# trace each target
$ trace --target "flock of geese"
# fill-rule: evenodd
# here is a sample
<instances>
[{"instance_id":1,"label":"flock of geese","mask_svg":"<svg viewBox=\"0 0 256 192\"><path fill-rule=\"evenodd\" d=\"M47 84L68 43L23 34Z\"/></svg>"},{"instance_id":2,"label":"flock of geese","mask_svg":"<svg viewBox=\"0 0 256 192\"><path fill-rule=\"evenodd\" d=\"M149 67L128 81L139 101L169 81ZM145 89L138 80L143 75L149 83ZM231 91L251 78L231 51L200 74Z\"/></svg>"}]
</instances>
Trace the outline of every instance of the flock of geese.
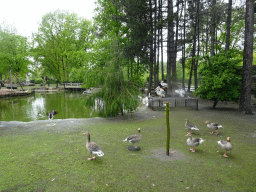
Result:
<instances>
[{"instance_id":1,"label":"flock of geese","mask_svg":"<svg viewBox=\"0 0 256 192\"><path fill-rule=\"evenodd\" d=\"M194 152L196 151L196 147L200 145L200 144L205 141L201 138L196 138L191 136L191 133L193 133L193 131L199 131L199 130L193 123L188 121L187 119L185 125L186 129L189 131L186 136L190 136L187 140L187 144L192 147L189 151ZM90 154L90 158L86 160L91 160L96 158L96 155L100 157L104 155L104 154L98 145L90 140L90 134L87 132L83 134L87 136L87 140L86 147ZM226 152L230 152L232 148L230 137L229 136L225 142L225 140L221 140L217 141L217 142L220 147L220 148L225 150L224 157L228 157ZM138 134L136 135L132 135L124 139L123 142L127 141L133 144L136 149L138 146L134 145L136 143L140 141L141 139L140 128L138 128ZM217 130L223 126L216 123L211 123L207 120L205 123L208 125L206 126L212 130L213 131L209 133L212 134L215 132L216 136L219 132ZM92 157L92 154L94 154L94 157Z\"/></svg>"},{"instance_id":2,"label":"flock of geese","mask_svg":"<svg viewBox=\"0 0 256 192\"><path fill-rule=\"evenodd\" d=\"M201 138L196 138L191 136L191 134L194 130L199 131L199 129L191 122L188 121L190 120L186 120L185 126L188 130L189 132L184 136L189 136L189 138L187 140L187 144L192 147L190 150L191 152L195 152L197 146L198 146L205 141ZM230 152L232 148L230 137L227 137L227 140L221 140L217 141L217 142L220 147L220 148L225 150L224 157L228 157L227 154L227 152ZM217 123L210 123L208 120L204 123L208 125L206 126L212 130L213 131L209 133L212 134L215 132L216 135L220 134L219 133L218 129L223 127L221 125Z\"/></svg>"},{"instance_id":3,"label":"flock of geese","mask_svg":"<svg viewBox=\"0 0 256 192\"><path fill-rule=\"evenodd\" d=\"M186 119L186 121L185 126L188 131L186 136L190 136L189 137L186 141L188 145L192 147L189 151L194 152L196 151L196 147L205 141L201 138L196 138L191 136L194 130L195 131L199 131L199 130L193 123ZM90 136L89 132L85 132L84 135L87 135L87 140L86 147L89 153L90 153L90 157L86 160L91 160L96 158L96 155L100 157L104 155L104 154L98 145L90 140ZM227 137L227 140L221 140L217 141L217 142L220 147L220 148L225 150L224 157L228 157L226 152L230 152L232 148L230 137ZM138 134L129 136L122 141L125 142L127 141L133 144L134 148L135 148L139 147L134 144L138 142L141 140L140 128L138 128ZM210 123L208 120L204 123L213 131L209 133L212 134L218 135L219 133L218 129L223 127L221 125L217 123ZM52 111L47 113L49 114L48 115L49 119L53 119L54 115L55 115L59 112L52 110ZM94 157L92 157L92 154L94 154Z\"/></svg>"}]
</instances>

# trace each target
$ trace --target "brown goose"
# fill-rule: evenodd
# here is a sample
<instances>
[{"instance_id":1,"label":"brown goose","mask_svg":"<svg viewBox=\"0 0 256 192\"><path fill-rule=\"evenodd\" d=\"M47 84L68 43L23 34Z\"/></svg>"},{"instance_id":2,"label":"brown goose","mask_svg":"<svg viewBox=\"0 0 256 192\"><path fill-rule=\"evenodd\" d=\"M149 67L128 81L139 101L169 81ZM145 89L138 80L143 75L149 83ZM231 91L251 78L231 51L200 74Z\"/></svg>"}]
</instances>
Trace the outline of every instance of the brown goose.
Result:
<instances>
[{"instance_id":1,"label":"brown goose","mask_svg":"<svg viewBox=\"0 0 256 192\"><path fill-rule=\"evenodd\" d=\"M191 134L194 130L199 131L199 130L191 121L190 123L188 119L186 119L186 121L185 126L187 130L188 128L189 132L187 133L188 134L184 136L189 136L189 134Z\"/></svg>"},{"instance_id":2,"label":"brown goose","mask_svg":"<svg viewBox=\"0 0 256 192\"><path fill-rule=\"evenodd\" d=\"M132 143L136 149L138 147L135 145L134 144L135 143L139 142L141 140L140 129L139 127L138 129L138 135L132 135L128 137L124 140L122 141L124 142L128 141L128 142Z\"/></svg>"},{"instance_id":3,"label":"brown goose","mask_svg":"<svg viewBox=\"0 0 256 192\"><path fill-rule=\"evenodd\" d=\"M210 123L208 120L204 123L208 125L206 126L211 129L212 129L212 132L209 133L212 134L215 132L216 132L215 135L218 135L219 133L218 129L223 127L221 126L223 125L221 125L217 123Z\"/></svg>"},{"instance_id":4,"label":"brown goose","mask_svg":"<svg viewBox=\"0 0 256 192\"><path fill-rule=\"evenodd\" d=\"M86 130L86 132L82 134L87 135L87 140L86 147L90 154L90 158L86 159L89 160L91 160L97 158L94 156L95 157L91 157L93 153L94 154L95 154L101 157L101 156L105 155L104 154L101 150L99 146L95 143L94 142L90 142L90 135Z\"/></svg>"},{"instance_id":5,"label":"brown goose","mask_svg":"<svg viewBox=\"0 0 256 192\"><path fill-rule=\"evenodd\" d=\"M229 157L227 155L227 151L229 151L230 152L232 148L232 146L230 142L231 142L230 137L227 137L227 141L223 140L220 140L217 142L220 147L220 148L225 150L225 154L222 156L227 157Z\"/></svg>"},{"instance_id":6,"label":"brown goose","mask_svg":"<svg viewBox=\"0 0 256 192\"><path fill-rule=\"evenodd\" d=\"M196 138L192 137L190 133L189 135L190 136L187 140L187 144L190 146L191 146L193 147L189 150L192 152L195 152L197 146L203 142L205 141L201 138Z\"/></svg>"}]
</instances>

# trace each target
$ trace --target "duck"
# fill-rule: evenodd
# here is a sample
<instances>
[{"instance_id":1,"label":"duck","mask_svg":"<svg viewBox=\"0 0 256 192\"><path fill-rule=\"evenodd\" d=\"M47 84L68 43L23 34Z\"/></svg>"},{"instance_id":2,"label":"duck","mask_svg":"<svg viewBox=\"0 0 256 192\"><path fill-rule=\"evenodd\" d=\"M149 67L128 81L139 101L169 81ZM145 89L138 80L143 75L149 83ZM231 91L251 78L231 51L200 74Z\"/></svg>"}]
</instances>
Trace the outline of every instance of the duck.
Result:
<instances>
[{"instance_id":1,"label":"duck","mask_svg":"<svg viewBox=\"0 0 256 192\"><path fill-rule=\"evenodd\" d=\"M100 148L96 143L90 141L90 136L89 132L86 131L86 132L82 134L87 135L87 140L86 147L88 151L90 154L90 158L86 159L89 160L96 159L96 156L92 157L92 154L95 154L100 157L104 156L104 154Z\"/></svg>"},{"instance_id":2,"label":"duck","mask_svg":"<svg viewBox=\"0 0 256 192\"><path fill-rule=\"evenodd\" d=\"M55 111L54 111L52 108L52 114L55 115L59 112Z\"/></svg>"},{"instance_id":3,"label":"duck","mask_svg":"<svg viewBox=\"0 0 256 192\"><path fill-rule=\"evenodd\" d=\"M215 135L218 135L219 133L218 129L223 127L223 126L217 123L209 123L211 122L207 120L205 123L206 125L207 123L207 127L213 130L212 131L212 132L209 133L212 134L214 133L214 130L216 132Z\"/></svg>"},{"instance_id":4,"label":"duck","mask_svg":"<svg viewBox=\"0 0 256 192\"><path fill-rule=\"evenodd\" d=\"M52 113L48 111L48 114L49 120L53 120L54 115Z\"/></svg>"},{"instance_id":5,"label":"duck","mask_svg":"<svg viewBox=\"0 0 256 192\"><path fill-rule=\"evenodd\" d=\"M206 141L201 138L196 138L192 137L190 133L189 132L189 137L186 142L187 142L188 145L193 147L189 150L192 152L195 152L197 146L199 146L202 142Z\"/></svg>"},{"instance_id":6,"label":"duck","mask_svg":"<svg viewBox=\"0 0 256 192\"><path fill-rule=\"evenodd\" d=\"M227 155L227 151L229 151L230 152L232 148L230 136L229 138L228 136L226 142L225 140L221 140L217 141L217 142L220 147L220 148L225 150L225 152L223 156L225 157L229 157Z\"/></svg>"},{"instance_id":7,"label":"duck","mask_svg":"<svg viewBox=\"0 0 256 192\"><path fill-rule=\"evenodd\" d=\"M188 128L189 132L187 133L188 134L184 136L189 136L189 134L191 134L194 130L199 131L199 130L191 121L190 123L188 119L186 119L186 121L185 126L187 130Z\"/></svg>"},{"instance_id":8,"label":"duck","mask_svg":"<svg viewBox=\"0 0 256 192\"><path fill-rule=\"evenodd\" d=\"M140 128L138 128L138 135L132 135L123 140L123 142L126 142L127 141L133 144L133 145L136 149L138 146L134 145L134 143L140 142L141 139Z\"/></svg>"}]
</instances>

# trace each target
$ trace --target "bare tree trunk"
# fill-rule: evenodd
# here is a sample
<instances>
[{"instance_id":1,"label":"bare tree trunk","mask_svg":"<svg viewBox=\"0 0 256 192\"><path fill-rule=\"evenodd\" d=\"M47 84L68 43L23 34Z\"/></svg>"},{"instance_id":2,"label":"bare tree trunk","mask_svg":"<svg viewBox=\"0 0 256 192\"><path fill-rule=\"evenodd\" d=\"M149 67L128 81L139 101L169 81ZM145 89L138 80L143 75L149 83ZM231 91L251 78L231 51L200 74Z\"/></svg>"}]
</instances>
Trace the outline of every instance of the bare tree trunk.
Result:
<instances>
[{"instance_id":1,"label":"bare tree trunk","mask_svg":"<svg viewBox=\"0 0 256 192\"><path fill-rule=\"evenodd\" d=\"M209 22L208 15L209 17L209 12L207 9L207 18L206 31L206 56L208 53L208 47L209 37L208 30L209 26Z\"/></svg>"},{"instance_id":2,"label":"bare tree trunk","mask_svg":"<svg viewBox=\"0 0 256 192\"><path fill-rule=\"evenodd\" d=\"M229 0L228 9L227 24L227 31L226 40L225 51L226 53L229 49L230 39L230 33L231 19L232 4L232 0Z\"/></svg>"},{"instance_id":3,"label":"bare tree trunk","mask_svg":"<svg viewBox=\"0 0 256 192\"><path fill-rule=\"evenodd\" d=\"M210 55L211 57L214 56L214 52L215 42L216 41L215 38L215 27L216 29L215 24L215 10L216 0L212 0L212 6L211 21L211 46Z\"/></svg>"},{"instance_id":4,"label":"bare tree trunk","mask_svg":"<svg viewBox=\"0 0 256 192\"><path fill-rule=\"evenodd\" d=\"M151 37L150 44L150 59L149 63L150 61L149 66L150 70L149 75L149 79L148 92L147 94L151 93L152 84L153 72L153 58L154 60L153 51L153 37ZM152 35L153 33L153 26L152 15L153 17L152 8L152 4L151 0L149 1L150 13L150 23L151 27L150 31Z\"/></svg>"},{"instance_id":5,"label":"bare tree trunk","mask_svg":"<svg viewBox=\"0 0 256 192\"><path fill-rule=\"evenodd\" d=\"M11 85L11 91L13 89L12 78L11 65L10 68L10 79L11 83L10 81Z\"/></svg>"},{"instance_id":6,"label":"bare tree trunk","mask_svg":"<svg viewBox=\"0 0 256 192\"><path fill-rule=\"evenodd\" d=\"M254 22L254 1L252 0L246 0L246 4L245 23L244 47L243 66L242 82L241 89L241 93L240 97L239 110L240 112L244 112L246 114L252 114L251 105L251 78L252 72L253 52L253 42Z\"/></svg>"},{"instance_id":7,"label":"bare tree trunk","mask_svg":"<svg viewBox=\"0 0 256 192\"><path fill-rule=\"evenodd\" d=\"M185 44L186 46L185 42L186 44L185 38L186 40L186 24L185 26L186 20L186 1L182 1L183 8L184 12L183 15L184 13L183 29L183 38L182 53L182 71L183 75L182 80L182 87L185 91Z\"/></svg>"},{"instance_id":8,"label":"bare tree trunk","mask_svg":"<svg viewBox=\"0 0 256 192\"><path fill-rule=\"evenodd\" d=\"M177 50L178 38L179 22L179 7L180 1L178 0L176 2L177 13L176 16L176 26L175 41L174 47L173 60L172 71L172 75L173 89L176 89L177 87L177 77L176 64Z\"/></svg>"},{"instance_id":9,"label":"bare tree trunk","mask_svg":"<svg viewBox=\"0 0 256 192\"><path fill-rule=\"evenodd\" d=\"M174 30L173 17L173 2L172 0L168 0L168 32L167 49L167 79L168 87L167 94L170 95L171 95L172 91L171 78L171 68L174 64L173 58L175 53L174 52Z\"/></svg>"},{"instance_id":10,"label":"bare tree trunk","mask_svg":"<svg viewBox=\"0 0 256 192\"><path fill-rule=\"evenodd\" d=\"M154 87L155 89L158 85L158 74L157 59L158 55L157 57L157 37L156 39L157 34L157 30L156 26L157 20L157 2L158 1L154 0L155 7L154 8L154 26L153 24L154 32Z\"/></svg>"},{"instance_id":11,"label":"bare tree trunk","mask_svg":"<svg viewBox=\"0 0 256 192\"><path fill-rule=\"evenodd\" d=\"M190 92L190 90L192 79L193 69L194 65L193 67L193 61L191 65L191 66L189 79L188 86L188 90L186 91Z\"/></svg>"},{"instance_id":12,"label":"bare tree trunk","mask_svg":"<svg viewBox=\"0 0 256 192\"><path fill-rule=\"evenodd\" d=\"M195 30L197 27L197 39L198 43L197 48L197 58L195 62L194 73L194 78L195 90L197 89L198 85L197 76L197 72L198 60L200 47L199 32L199 24L200 26L199 17L199 1L197 1L197 8L196 21L196 25ZM196 39L195 40L196 42Z\"/></svg>"}]
</instances>

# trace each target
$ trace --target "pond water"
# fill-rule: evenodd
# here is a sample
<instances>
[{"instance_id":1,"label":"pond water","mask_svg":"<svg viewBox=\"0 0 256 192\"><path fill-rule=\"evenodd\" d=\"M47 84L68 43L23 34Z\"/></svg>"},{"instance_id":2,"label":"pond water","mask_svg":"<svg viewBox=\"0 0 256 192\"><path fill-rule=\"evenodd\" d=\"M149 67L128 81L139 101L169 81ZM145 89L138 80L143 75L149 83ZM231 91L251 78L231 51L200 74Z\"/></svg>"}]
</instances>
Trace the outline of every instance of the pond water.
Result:
<instances>
[{"instance_id":1,"label":"pond water","mask_svg":"<svg viewBox=\"0 0 256 192\"><path fill-rule=\"evenodd\" d=\"M97 116L97 112L93 112L93 110L85 106L86 96L80 92L67 92L49 93L43 92L45 93L35 93L34 95L21 97L16 97L0 98L0 121L23 121L25 122L37 120L47 120L48 118L47 112L53 109L59 113L54 116L54 119L82 118L88 118Z\"/></svg>"}]
</instances>

